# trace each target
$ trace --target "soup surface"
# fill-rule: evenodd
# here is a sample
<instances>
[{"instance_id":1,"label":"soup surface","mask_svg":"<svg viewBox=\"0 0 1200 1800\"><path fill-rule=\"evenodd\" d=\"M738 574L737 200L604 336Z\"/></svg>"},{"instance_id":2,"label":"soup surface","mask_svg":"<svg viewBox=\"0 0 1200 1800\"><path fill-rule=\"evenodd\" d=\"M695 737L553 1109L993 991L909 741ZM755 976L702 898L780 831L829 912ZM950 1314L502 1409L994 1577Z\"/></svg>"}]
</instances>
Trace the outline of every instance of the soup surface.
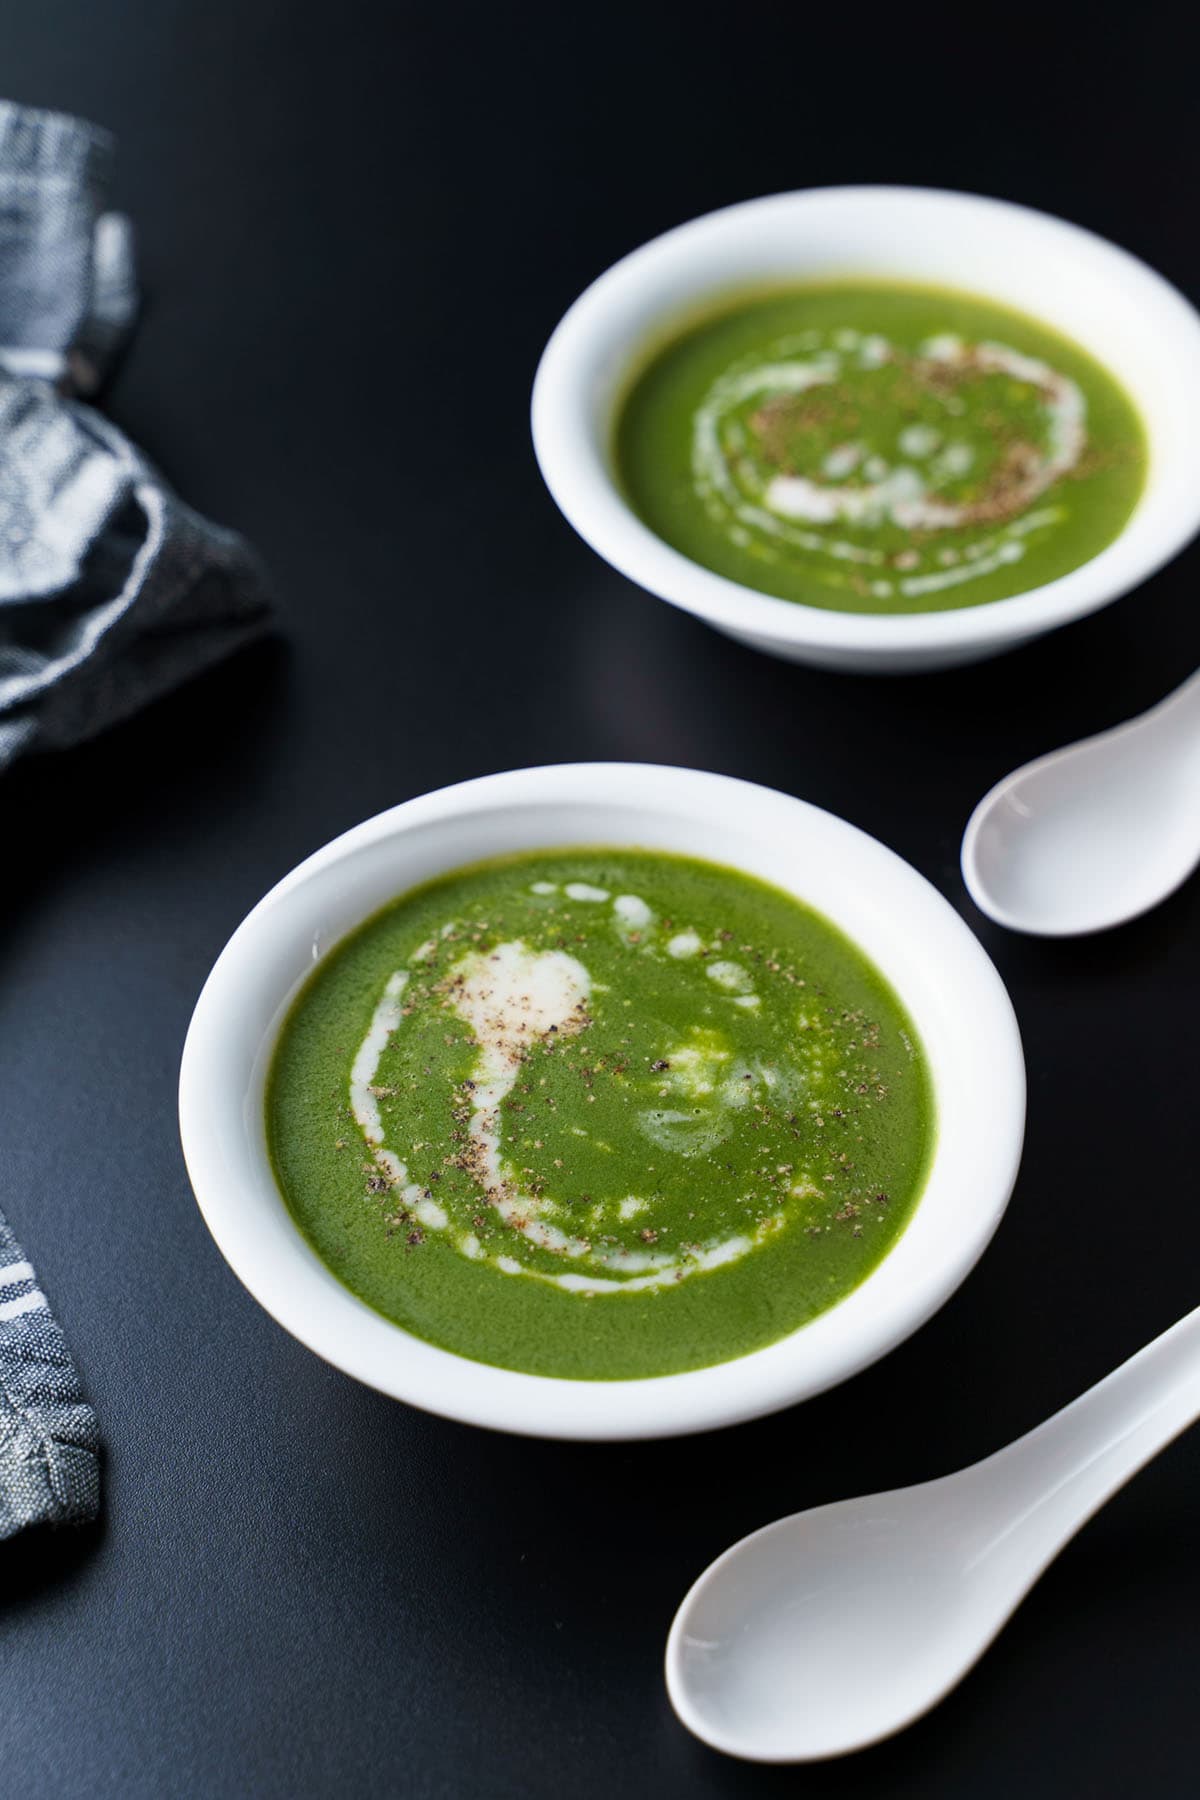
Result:
<instances>
[{"instance_id":1,"label":"soup surface","mask_svg":"<svg viewBox=\"0 0 1200 1800\"><path fill-rule=\"evenodd\" d=\"M1147 451L1139 415L1118 382L1083 349L1030 318L975 296L929 288L857 282L768 293L744 300L684 331L653 356L632 385L617 421L615 452L619 475L635 511L662 539L693 560L740 584L807 605L863 612L903 613L977 605L1038 587L1090 560L1121 532L1144 485Z\"/></svg>"},{"instance_id":2,"label":"soup surface","mask_svg":"<svg viewBox=\"0 0 1200 1800\"><path fill-rule=\"evenodd\" d=\"M832 924L785 893L731 869L653 851L585 849L528 854L462 870L396 900L322 958L282 1029L267 1088L267 1129L279 1185L297 1222L326 1264L363 1300L413 1333L469 1357L525 1371L581 1378L646 1377L728 1360L788 1334L856 1288L901 1233L923 1186L934 1131L929 1076L911 1021L881 974Z\"/></svg>"}]
</instances>

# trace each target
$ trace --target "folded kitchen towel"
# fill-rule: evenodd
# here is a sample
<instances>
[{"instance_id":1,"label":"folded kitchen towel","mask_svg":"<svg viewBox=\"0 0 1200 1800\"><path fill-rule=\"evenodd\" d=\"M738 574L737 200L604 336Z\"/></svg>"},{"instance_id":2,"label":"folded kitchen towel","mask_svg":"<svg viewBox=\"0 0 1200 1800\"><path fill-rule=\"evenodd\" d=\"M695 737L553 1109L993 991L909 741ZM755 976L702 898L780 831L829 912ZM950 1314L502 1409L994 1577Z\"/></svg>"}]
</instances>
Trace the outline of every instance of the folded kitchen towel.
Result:
<instances>
[{"instance_id":1,"label":"folded kitchen towel","mask_svg":"<svg viewBox=\"0 0 1200 1800\"><path fill-rule=\"evenodd\" d=\"M136 302L129 222L104 209L111 155L109 136L79 121L0 103L0 767L26 749L63 747L92 736L261 632L269 616L265 581L256 559L239 537L203 519L178 498L136 448L79 394L93 391L134 319Z\"/></svg>"},{"instance_id":2,"label":"folded kitchen towel","mask_svg":"<svg viewBox=\"0 0 1200 1800\"><path fill-rule=\"evenodd\" d=\"M112 152L109 135L79 120L0 102L0 769L24 751L65 748L97 733L262 632L270 616L265 579L254 555L238 536L203 519L177 497L140 452L81 395L94 393L136 316L130 222L105 208ZM0 1539L30 1522L88 1518L98 1507L99 1489L96 1421L81 1397L69 1354L22 1252L0 1216Z\"/></svg>"},{"instance_id":3,"label":"folded kitchen towel","mask_svg":"<svg viewBox=\"0 0 1200 1800\"><path fill-rule=\"evenodd\" d=\"M0 1215L0 1540L30 1524L84 1521L95 1516L99 1502L98 1426L92 1409L83 1402L76 1372L61 1332L37 1284L36 1276L4 1220Z\"/></svg>"}]
</instances>

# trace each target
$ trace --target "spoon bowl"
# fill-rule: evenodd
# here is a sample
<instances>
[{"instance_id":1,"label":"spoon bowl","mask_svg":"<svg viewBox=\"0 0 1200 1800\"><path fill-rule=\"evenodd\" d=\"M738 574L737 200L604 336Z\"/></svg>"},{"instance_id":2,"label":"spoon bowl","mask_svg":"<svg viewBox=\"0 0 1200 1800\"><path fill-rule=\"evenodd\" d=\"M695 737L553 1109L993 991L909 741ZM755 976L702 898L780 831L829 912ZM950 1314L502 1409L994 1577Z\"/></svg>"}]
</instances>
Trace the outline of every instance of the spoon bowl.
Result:
<instances>
[{"instance_id":1,"label":"spoon bowl","mask_svg":"<svg viewBox=\"0 0 1200 1800\"><path fill-rule=\"evenodd\" d=\"M965 830L961 870L974 902L992 919L1015 930L1042 936L1082 935L1115 926L1147 911L1179 887L1200 862L1200 672L1141 717L1037 759L1004 778L978 804Z\"/></svg>"},{"instance_id":2,"label":"spoon bowl","mask_svg":"<svg viewBox=\"0 0 1200 1800\"><path fill-rule=\"evenodd\" d=\"M940 1541L946 1507L957 1516L962 1508L952 1481L881 1494L790 1516L746 1538L711 1567L685 1600L674 1622L667 1652L668 1684L675 1709L689 1729L715 1747L750 1760L782 1762L834 1757L889 1736L928 1710L951 1688L999 1629L1011 1607L997 1609L973 1589L966 1535L948 1558Z\"/></svg>"}]
</instances>

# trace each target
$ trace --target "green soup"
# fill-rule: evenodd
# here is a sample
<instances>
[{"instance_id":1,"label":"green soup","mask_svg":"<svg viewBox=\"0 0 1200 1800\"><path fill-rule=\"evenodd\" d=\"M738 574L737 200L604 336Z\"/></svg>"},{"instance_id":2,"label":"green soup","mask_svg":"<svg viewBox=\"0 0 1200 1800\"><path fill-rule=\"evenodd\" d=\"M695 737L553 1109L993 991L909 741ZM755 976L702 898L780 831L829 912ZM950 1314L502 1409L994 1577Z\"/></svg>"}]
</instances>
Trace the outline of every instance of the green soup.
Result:
<instances>
[{"instance_id":1,"label":"green soup","mask_svg":"<svg viewBox=\"0 0 1200 1800\"><path fill-rule=\"evenodd\" d=\"M615 452L619 475L634 509L661 538L696 562L745 586L807 605L862 612L905 613L978 605L1038 587L1087 562L1119 535L1142 491L1148 455L1136 408L1112 376L1078 346L1024 315L965 293L879 283L849 282L759 295L684 331L654 356L635 381L617 419Z\"/></svg>"},{"instance_id":2,"label":"green soup","mask_svg":"<svg viewBox=\"0 0 1200 1800\"><path fill-rule=\"evenodd\" d=\"M861 1282L901 1233L922 1188L934 1133L930 1087L917 1037L898 999L867 959L827 921L786 894L726 868L656 853L589 849L522 856L461 871L399 899L327 954L300 994L281 1034L267 1088L267 1130L278 1181L295 1218L321 1257L354 1293L414 1334L473 1358L534 1373L582 1378L645 1377L724 1361L775 1341L835 1303Z\"/></svg>"}]
</instances>

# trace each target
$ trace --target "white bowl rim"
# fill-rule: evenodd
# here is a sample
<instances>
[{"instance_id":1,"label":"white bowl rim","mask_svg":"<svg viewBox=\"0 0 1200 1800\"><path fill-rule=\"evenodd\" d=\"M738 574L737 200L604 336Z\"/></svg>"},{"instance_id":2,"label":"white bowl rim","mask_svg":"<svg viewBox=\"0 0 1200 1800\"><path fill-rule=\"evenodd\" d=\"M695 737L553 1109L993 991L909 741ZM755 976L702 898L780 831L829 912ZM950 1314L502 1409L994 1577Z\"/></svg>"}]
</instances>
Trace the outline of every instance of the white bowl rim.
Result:
<instances>
[{"instance_id":1,"label":"white bowl rim","mask_svg":"<svg viewBox=\"0 0 1200 1800\"><path fill-rule=\"evenodd\" d=\"M550 493L573 528L610 566L659 598L737 636L853 654L934 651L1028 638L1098 610L1140 584L1178 553L1200 529L1200 483L1180 481L1170 516L1156 529L1138 529L1140 504L1113 543L1062 577L1010 597L970 606L898 615L854 613L814 607L761 593L709 570L668 545L636 516L592 451L583 402L583 366L612 301L644 282L659 259L748 217L884 200L938 204L990 214L1054 236L1095 265L1095 275L1134 284L1157 333L1169 334L1200 400L1200 314L1177 288L1141 259L1087 228L1019 203L957 190L896 184L856 184L785 191L731 204L671 228L619 259L586 288L557 324L540 359L532 390L531 421L535 455Z\"/></svg>"},{"instance_id":2,"label":"white bowl rim","mask_svg":"<svg viewBox=\"0 0 1200 1800\"><path fill-rule=\"evenodd\" d=\"M244 1286L287 1331L331 1364L379 1391L451 1419L527 1435L573 1439L616 1440L676 1435L743 1421L784 1407L835 1385L885 1354L936 1311L969 1273L997 1227L1015 1182L1023 1138L1026 1079L1019 1032L1008 993L982 947L949 903L910 865L860 829L802 800L731 777L655 764L555 764L480 777L405 802L359 824L319 849L283 878L246 917L219 956L197 1001L182 1056L178 1112L185 1161L201 1213L220 1250ZM831 857L846 888L859 883L892 931L912 933L911 968L937 960L938 987L963 1039L962 1118L942 1118L925 1190L905 1231L858 1288L794 1333L739 1358L679 1374L620 1380L576 1380L528 1374L475 1361L430 1344L376 1313L333 1277L288 1215L264 1150L262 1084L280 1022L308 972L315 919L306 889L334 870L342 893L353 887L351 863L447 821L466 824L523 806L618 807L631 819L626 844L654 844L637 834L636 820L666 806L680 809L699 831L720 815L732 830L793 832L807 850ZM922 1215L952 1140L972 1172L954 1185L952 1229L930 1226L926 1260L885 1282ZM265 978L270 993L252 1018L242 996L290 933L302 947L285 951L291 979ZM911 994L886 963L882 971L911 1006ZM374 899L330 943L379 909ZM933 1068L936 1105L942 1110L942 1071ZM445 864L447 872L473 860L468 854ZM918 1034L927 1036L922 1014L913 1009ZM265 1231L274 1233L270 1255L262 1253Z\"/></svg>"}]
</instances>

